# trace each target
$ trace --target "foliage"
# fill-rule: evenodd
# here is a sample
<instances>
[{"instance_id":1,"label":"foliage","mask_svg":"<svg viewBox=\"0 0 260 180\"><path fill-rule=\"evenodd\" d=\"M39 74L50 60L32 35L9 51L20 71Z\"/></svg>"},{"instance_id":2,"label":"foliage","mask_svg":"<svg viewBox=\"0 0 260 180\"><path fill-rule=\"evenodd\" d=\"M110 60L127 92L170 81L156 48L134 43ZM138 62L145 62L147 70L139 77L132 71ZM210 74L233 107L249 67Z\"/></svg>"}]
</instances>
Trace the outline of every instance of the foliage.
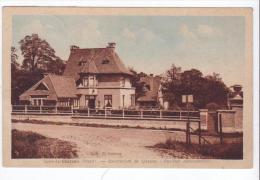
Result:
<instances>
[{"instance_id":1,"label":"foliage","mask_svg":"<svg viewBox=\"0 0 260 180\"><path fill-rule=\"evenodd\" d=\"M19 100L19 96L31 87L36 83L43 78L43 72L40 70L36 70L33 72L31 72L23 70L18 70L16 71L12 71L11 76L12 81L11 82L11 103L14 104L18 104Z\"/></svg>"},{"instance_id":2,"label":"foliage","mask_svg":"<svg viewBox=\"0 0 260 180\"><path fill-rule=\"evenodd\" d=\"M52 73L62 75L66 65L65 61L61 60L60 58L55 55L55 51L51 47L47 41L43 40L36 34L32 34L31 36L27 36L19 42L22 54L24 58L22 62L21 68L17 61L18 59L17 50L15 47L11 47L11 68L12 66L11 73L11 100L12 104L17 104L19 101L19 96L31 87L36 83L43 78L43 73Z\"/></svg>"},{"instance_id":3,"label":"foliage","mask_svg":"<svg viewBox=\"0 0 260 180\"><path fill-rule=\"evenodd\" d=\"M174 104L179 106L185 108L185 105L181 101L182 95L192 94L194 101L193 106L197 108L205 108L206 104L211 103L215 103L222 107L226 107L226 101L228 89L221 79L218 74L214 73L210 75L204 77L200 71L196 69L187 70L182 72L180 67L177 67L173 64L171 68L166 72L166 76L163 80L162 86L164 95L165 98L169 101L170 105Z\"/></svg>"},{"instance_id":4,"label":"foliage","mask_svg":"<svg viewBox=\"0 0 260 180\"><path fill-rule=\"evenodd\" d=\"M140 82L140 78L145 75L147 74L142 73L144 72L138 73L132 68L129 68L130 72L132 72L134 76L133 75L132 82L132 86L135 87L135 98L137 99L145 94L144 87L144 83L142 82Z\"/></svg>"},{"instance_id":5,"label":"foliage","mask_svg":"<svg viewBox=\"0 0 260 180\"><path fill-rule=\"evenodd\" d=\"M22 65L23 69L30 71L34 71L37 69L41 69L47 71L49 67L53 67L52 66L53 61L56 61L57 58L55 54L55 51L49 44L46 40L42 40L37 34L32 34L31 36L27 35L19 42L21 51L24 58L23 61Z\"/></svg>"},{"instance_id":6,"label":"foliage","mask_svg":"<svg viewBox=\"0 0 260 180\"><path fill-rule=\"evenodd\" d=\"M17 49L16 48L12 46L11 49L11 71L16 71L19 67L19 63L16 61L18 60Z\"/></svg>"}]
</instances>

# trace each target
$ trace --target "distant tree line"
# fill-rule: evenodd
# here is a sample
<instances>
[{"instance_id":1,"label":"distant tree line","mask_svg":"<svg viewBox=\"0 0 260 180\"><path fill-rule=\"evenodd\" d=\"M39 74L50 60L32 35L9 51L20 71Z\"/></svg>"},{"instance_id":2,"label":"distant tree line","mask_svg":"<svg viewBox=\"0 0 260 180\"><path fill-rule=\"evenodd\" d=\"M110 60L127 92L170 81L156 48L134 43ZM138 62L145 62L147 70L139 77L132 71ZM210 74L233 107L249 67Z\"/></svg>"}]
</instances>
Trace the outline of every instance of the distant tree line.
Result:
<instances>
[{"instance_id":1,"label":"distant tree line","mask_svg":"<svg viewBox=\"0 0 260 180\"><path fill-rule=\"evenodd\" d=\"M19 97L22 93L28 89L41 79L43 78L43 73L52 73L60 75L62 74L65 68L66 63L62 59L55 55L55 51L46 40L41 39L36 33L31 35L26 35L23 39L19 41L20 48L23 59L21 63L22 64L18 63L18 58L17 51L16 47L11 47L11 103L16 105L19 101Z\"/></svg>"}]
</instances>

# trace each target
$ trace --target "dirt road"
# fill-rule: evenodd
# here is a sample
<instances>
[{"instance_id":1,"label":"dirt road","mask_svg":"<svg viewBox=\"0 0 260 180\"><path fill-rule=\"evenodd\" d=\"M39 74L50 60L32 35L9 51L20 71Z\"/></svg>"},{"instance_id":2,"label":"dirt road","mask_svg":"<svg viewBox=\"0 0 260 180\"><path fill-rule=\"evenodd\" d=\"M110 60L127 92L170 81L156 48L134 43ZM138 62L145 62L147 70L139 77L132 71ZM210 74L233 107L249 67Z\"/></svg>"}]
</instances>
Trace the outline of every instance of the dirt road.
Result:
<instances>
[{"instance_id":1,"label":"dirt road","mask_svg":"<svg viewBox=\"0 0 260 180\"><path fill-rule=\"evenodd\" d=\"M164 153L161 153L150 148L147 148L147 146L152 146L158 143L167 141L165 140L169 138L176 140L185 140L185 132L175 132L155 130L141 129L133 129L123 128L119 129L115 128L108 128L86 127L63 125L47 125L24 123L12 123L12 128L15 129L27 131L32 131L43 135L49 137L53 138L57 138L63 140L76 143L78 148L78 152L79 158L116 159L150 159L173 158L168 155ZM197 137L192 137L193 141L197 140Z\"/></svg>"}]
</instances>

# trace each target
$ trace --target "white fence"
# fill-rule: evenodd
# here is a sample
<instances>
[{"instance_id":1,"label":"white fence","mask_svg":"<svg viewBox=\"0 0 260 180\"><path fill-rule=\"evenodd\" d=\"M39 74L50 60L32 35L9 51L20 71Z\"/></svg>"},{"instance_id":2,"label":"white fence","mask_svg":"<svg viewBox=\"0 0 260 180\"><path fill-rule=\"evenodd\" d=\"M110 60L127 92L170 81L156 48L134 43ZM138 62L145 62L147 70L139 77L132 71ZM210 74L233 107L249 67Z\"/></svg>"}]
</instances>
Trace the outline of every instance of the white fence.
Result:
<instances>
[{"instance_id":1,"label":"white fence","mask_svg":"<svg viewBox=\"0 0 260 180\"><path fill-rule=\"evenodd\" d=\"M77 108L68 106L64 107L60 106L41 106L21 105L13 105L12 108L12 113L15 114L59 114L75 116L81 117L112 118L123 118L146 119L164 119L185 120L198 121L200 117L200 115L199 111L181 111L159 110L146 110L138 109L140 110L130 109L93 109L85 107L79 107Z\"/></svg>"}]
</instances>

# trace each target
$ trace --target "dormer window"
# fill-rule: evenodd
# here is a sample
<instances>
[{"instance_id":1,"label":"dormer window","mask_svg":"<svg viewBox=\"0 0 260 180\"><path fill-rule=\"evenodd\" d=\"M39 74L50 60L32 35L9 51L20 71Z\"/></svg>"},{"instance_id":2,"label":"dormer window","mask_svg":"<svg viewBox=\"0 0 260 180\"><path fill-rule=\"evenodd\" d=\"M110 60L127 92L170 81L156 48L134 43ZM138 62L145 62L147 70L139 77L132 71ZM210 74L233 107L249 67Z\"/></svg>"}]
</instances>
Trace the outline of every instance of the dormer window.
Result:
<instances>
[{"instance_id":1,"label":"dormer window","mask_svg":"<svg viewBox=\"0 0 260 180\"><path fill-rule=\"evenodd\" d=\"M148 91L150 91L150 85L146 84L145 86L145 90Z\"/></svg>"},{"instance_id":2,"label":"dormer window","mask_svg":"<svg viewBox=\"0 0 260 180\"><path fill-rule=\"evenodd\" d=\"M80 66L83 66L87 64L87 61L81 61L77 64Z\"/></svg>"},{"instance_id":3,"label":"dormer window","mask_svg":"<svg viewBox=\"0 0 260 180\"><path fill-rule=\"evenodd\" d=\"M121 78L121 87L125 87L125 78Z\"/></svg>"},{"instance_id":4,"label":"dormer window","mask_svg":"<svg viewBox=\"0 0 260 180\"><path fill-rule=\"evenodd\" d=\"M109 62L109 60L108 59L104 59L103 61L102 59L102 64L108 64Z\"/></svg>"}]
</instances>

